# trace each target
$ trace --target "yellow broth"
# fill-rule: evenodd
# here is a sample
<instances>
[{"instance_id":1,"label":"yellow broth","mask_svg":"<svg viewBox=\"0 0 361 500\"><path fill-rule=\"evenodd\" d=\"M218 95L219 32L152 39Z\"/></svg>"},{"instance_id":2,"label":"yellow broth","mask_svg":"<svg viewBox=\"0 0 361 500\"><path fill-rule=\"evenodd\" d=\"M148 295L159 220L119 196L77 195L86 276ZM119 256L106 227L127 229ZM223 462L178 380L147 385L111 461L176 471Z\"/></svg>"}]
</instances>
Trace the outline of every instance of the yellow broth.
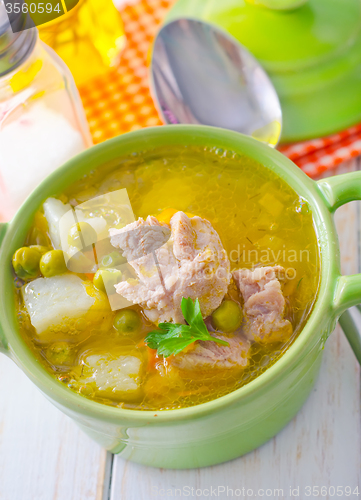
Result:
<instances>
[{"instance_id":1,"label":"yellow broth","mask_svg":"<svg viewBox=\"0 0 361 500\"><path fill-rule=\"evenodd\" d=\"M285 318L291 321L294 335L285 343L263 344L252 343L247 368L221 370L212 368L189 372L179 370L142 344L142 339L155 328L144 316L138 304L132 307L142 315L142 328L135 338L121 337L112 325L116 312L110 312L101 331L96 327L73 339L56 332L44 343L37 339L22 301L17 280L15 282L21 332L32 351L54 377L75 391L96 401L109 405L142 410L174 409L204 403L234 391L261 374L283 354L301 331L311 311L317 295L319 279L319 253L312 215L306 202L282 180L269 170L251 159L217 148L208 149L192 147L171 146L134 154L91 172L59 195L60 200L76 205L105 192L126 188L136 217L156 216L168 208L185 211L209 220L220 236L231 263L231 270L278 264L286 269L286 280L283 291L287 303ZM81 372L81 360L84 353L119 352L138 349L145 366L142 375L141 390L134 399L125 401L111 393L99 395L90 384L81 384L78 379ZM40 210L25 244L48 244L45 220ZM231 284L228 295L242 305L235 285ZM69 349L63 362L62 353L64 348Z\"/></svg>"}]
</instances>

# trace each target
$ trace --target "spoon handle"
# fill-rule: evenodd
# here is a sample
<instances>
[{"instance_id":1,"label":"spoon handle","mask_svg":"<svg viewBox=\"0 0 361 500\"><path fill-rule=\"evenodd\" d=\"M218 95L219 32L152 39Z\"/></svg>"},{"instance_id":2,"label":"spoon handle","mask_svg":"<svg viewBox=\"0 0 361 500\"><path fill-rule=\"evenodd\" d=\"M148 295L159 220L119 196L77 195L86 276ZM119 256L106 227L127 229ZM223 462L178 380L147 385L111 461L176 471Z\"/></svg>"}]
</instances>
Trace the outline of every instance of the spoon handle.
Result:
<instances>
[{"instance_id":1,"label":"spoon handle","mask_svg":"<svg viewBox=\"0 0 361 500\"><path fill-rule=\"evenodd\" d=\"M361 333L356 324L349 310L348 310L342 314L339 320L340 325L354 353L361 366Z\"/></svg>"}]
</instances>

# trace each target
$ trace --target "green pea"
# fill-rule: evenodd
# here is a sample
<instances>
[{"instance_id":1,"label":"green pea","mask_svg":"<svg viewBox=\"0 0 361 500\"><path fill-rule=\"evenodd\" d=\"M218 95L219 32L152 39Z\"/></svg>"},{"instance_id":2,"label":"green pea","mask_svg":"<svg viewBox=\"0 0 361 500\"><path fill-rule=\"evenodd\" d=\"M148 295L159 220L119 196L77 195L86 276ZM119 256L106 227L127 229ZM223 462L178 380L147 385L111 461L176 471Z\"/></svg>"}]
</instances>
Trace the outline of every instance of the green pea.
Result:
<instances>
[{"instance_id":1,"label":"green pea","mask_svg":"<svg viewBox=\"0 0 361 500\"><path fill-rule=\"evenodd\" d=\"M85 222L80 222L73 225L70 229L68 235L68 245L75 247L80 250L84 249L92 244L96 243L97 239L97 234L95 230L89 223Z\"/></svg>"},{"instance_id":2,"label":"green pea","mask_svg":"<svg viewBox=\"0 0 361 500\"><path fill-rule=\"evenodd\" d=\"M39 276L40 272L39 265L41 257L41 253L35 248L26 247L22 247L16 251L13 257L12 262L14 270L16 274L20 279L25 280L30 280L35 278Z\"/></svg>"},{"instance_id":3,"label":"green pea","mask_svg":"<svg viewBox=\"0 0 361 500\"><path fill-rule=\"evenodd\" d=\"M130 335L138 333L141 327L142 322L140 317L138 313L131 309L125 309L118 312L115 317L113 325L118 332L126 335Z\"/></svg>"},{"instance_id":4,"label":"green pea","mask_svg":"<svg viewBox=\"0 0 361 500\"><path fill-rule=\"evenodd\" d=\"M64 274L67 270L66 264L64 259L64 255L62 250L52 250L42 255L40 262L40 271L44 277L52 277L57 275Z\"/></svg>"},{"instance_id":5,"label":"green pea","mask_svg":"<svg viewBox=\"0 0 361 500\"><path fill-rule=\"evenodd\" d=\"M114 269L99 269L96 273L93 279L93 283L96 288L106 293L107 289L109 292L113 289L115 290L114 286L121 281L122 275L121 271Z\"/></svg>"},{"instance_id":6,"label":"green pea","mask_svg":"<svg viewBox=\"0 0 361 500\"><path fill-rule=\"evenodd\" d=\"M212 313L212 322L214 327L218 330L223 332L228 333L235 331L240 325L242 320L242 313L241 309L237 303L233 301L229 300L224 300L220 306Z\"/></svg>"},{"instance_id":7,"label":"green pea","mask_svg":"<svg viewBox=\"0 0 361 500\"><path fill-rule=\"evenodd\" d=\"M50 345L46 352L46 356L49 361L53 364L58 365L71 364L73 352L71 346L65 342L61 342Z\"/></svg>"},{"instance_id":8,"label":"green pea","mask_svg":"<svg viewBox=\"0 0 361 500\"><path fill-rule=\"evenodd\" d=\"M122 264L126 263L126 259L119 253L115 251L105 256L101 259L100 267L107 269L108 268L113 268Z\"/></svg>"}]
</instances>

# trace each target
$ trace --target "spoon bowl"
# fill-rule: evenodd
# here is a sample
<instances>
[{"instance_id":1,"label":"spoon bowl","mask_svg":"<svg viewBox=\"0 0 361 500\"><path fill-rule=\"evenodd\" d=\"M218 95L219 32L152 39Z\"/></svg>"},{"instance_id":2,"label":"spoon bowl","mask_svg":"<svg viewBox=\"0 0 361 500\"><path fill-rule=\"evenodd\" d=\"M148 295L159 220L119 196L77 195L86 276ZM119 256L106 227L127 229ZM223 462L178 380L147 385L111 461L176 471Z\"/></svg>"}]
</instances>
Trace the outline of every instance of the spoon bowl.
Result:
<instances>
[{"instance_id":1,"label":"spoon bowl","mask_svg":"<svg viewBox=\"0 0 361 500\"><path fill-rule=\"evenodd\" d=\"M269 77L250 52L235 39L214 25L198 20L183 18L169 23L160 30L155 40L152 56L151 73L151 87L153 98L160 114L166 124L201 124L229 129L245 134L275 147L280 140L282 128L282 112L277 94Z\"/></svg>"}]
</instances>

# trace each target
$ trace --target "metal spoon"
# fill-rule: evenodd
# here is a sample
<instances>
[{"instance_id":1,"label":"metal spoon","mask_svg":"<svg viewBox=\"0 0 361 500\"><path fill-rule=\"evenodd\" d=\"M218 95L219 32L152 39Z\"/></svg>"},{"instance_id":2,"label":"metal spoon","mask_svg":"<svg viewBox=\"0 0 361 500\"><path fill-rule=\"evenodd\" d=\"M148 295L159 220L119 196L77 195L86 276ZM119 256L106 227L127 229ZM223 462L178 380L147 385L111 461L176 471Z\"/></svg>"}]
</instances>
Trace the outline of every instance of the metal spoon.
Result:
<instances>
[{"instance_id":1,"label":"metal spoon","mask_svg":"<svg viewBox=\"0 0 361 500\"><path fill-rule=\"evenodd\" d=\"M282 112L277 94L268 76L253 56L235 39L214 25L201 21L183 18L169 23L160 30L155 40L151 66L151 89L155 103L165 123L170 124L202 124L230 129L246 134L275 147L280 139L282 126Z\"/></svg>"}]
</instances>

